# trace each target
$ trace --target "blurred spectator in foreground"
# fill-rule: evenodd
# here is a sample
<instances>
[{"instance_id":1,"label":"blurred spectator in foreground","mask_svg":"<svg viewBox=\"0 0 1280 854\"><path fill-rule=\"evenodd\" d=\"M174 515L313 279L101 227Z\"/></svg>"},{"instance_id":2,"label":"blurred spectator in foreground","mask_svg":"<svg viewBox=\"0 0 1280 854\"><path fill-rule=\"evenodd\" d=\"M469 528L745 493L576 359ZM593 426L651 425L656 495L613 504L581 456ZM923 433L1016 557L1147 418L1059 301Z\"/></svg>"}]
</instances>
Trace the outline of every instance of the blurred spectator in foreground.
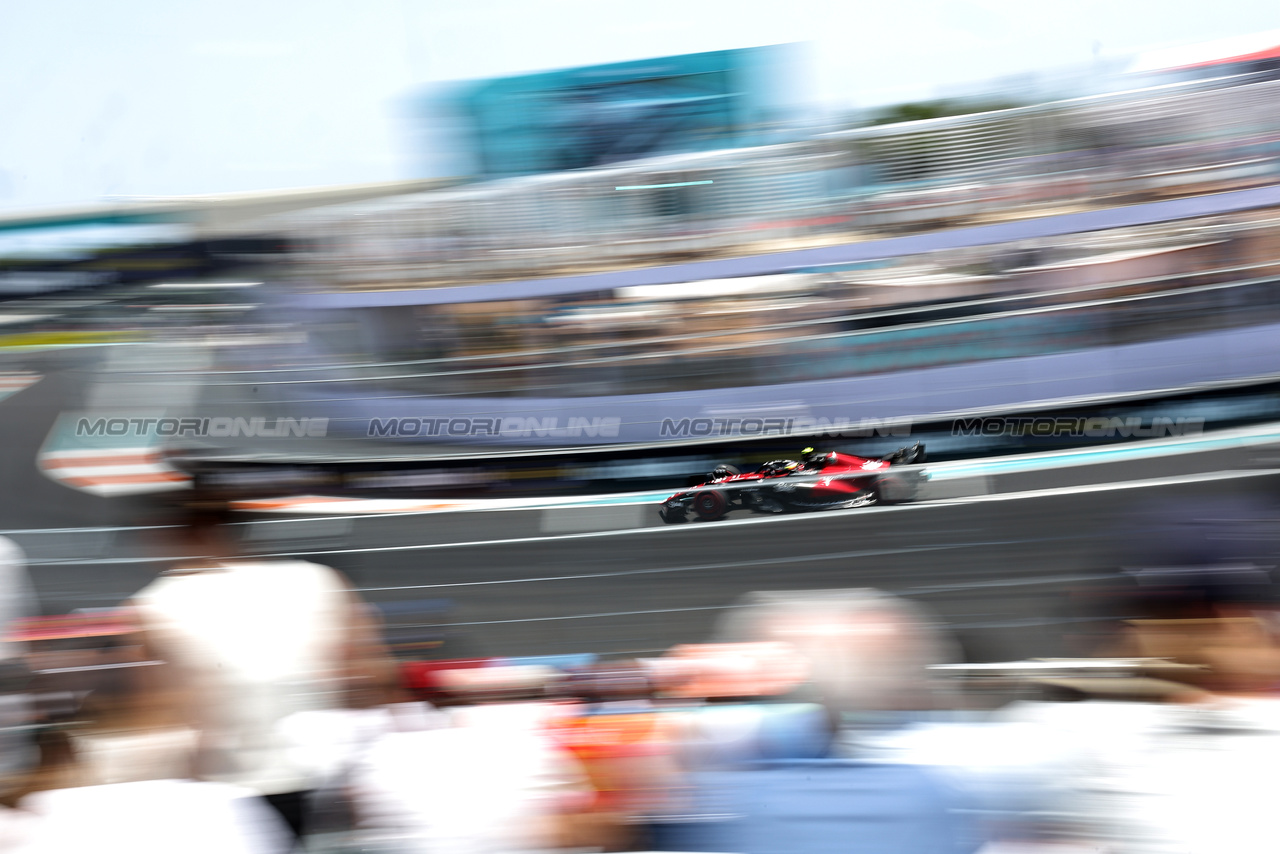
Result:
<instances>
[{"instance_id":1,"label":"blurred spectator in foreground","mask_svg":"<svg viewBox=\"0 0 1280 854\"><path fill-rule=\"evenodd\" d=\"M289 854L294 838L283 821L256 791L236 785L190 780L196 733L179 719L160 662L146 660L134 626L124 619L84 618L82 628L99 630L92 635L69 634L80 621L75 617L32 619L29 634L57 645L69 638L97 640L99 649L54 650L33 660L32 692L78 685L68 696L85 698L75 707L58 704L37 713L34 705L23 706L30 714L24 722L40 727L40 761L8 791L5 801L13 809L0 808L0 850L12 854L61 854L88 850L125 854L166 854L175 850L203 854ZM65 665L43 670L40 663Z\"/></svg>"},{"instance_id":2,"label":"blurred spectator in foreground","mask_svg":"<svg viewBox=\"0 0 1280 854\"><path fill-rule=\"evenodd\" d=\"M352 839L359 851L397 854L401 852L485 854L562 850L630 850L610 847L626 836L592 816L592 789L578 762L554 742L545 729L557 709L542 703L502 703L446 710L414 722L403 710L369 740L346 779L357 827Z\"/></svg>"},{"instance_id":3,"label":"blurred spectator in foreground","mask_svg":"<svg viewBox=\"0 0 1280 854\"><path fill-rule=\"evenodd\" d=\"M557 850L634 850L622 822L600 810L587 773L555 735L557 723L572 712L575 704L541 699L557 670L536 666L482 666L482 660L453 661L440 668L423 667L429 662L415 662L405 669L420 688L430 681L440 709L423 702L399 701L371 709L311 711L291 715L285 726L292 740L308 754L323 757L325 783L314 800L318 807L307 849L316 854L338 852L487 854Z\"/></svg>"},{"instance_id":4,"label":"blurred spectator in foreground","mask_svg":"<svg viewBox=\"0 0 1280 854\"><path fill-rule=\"evenodd\" d=\"M25 558L18 546L8 539L0 538L0 796L34 759L34 746L26 725L30 703L26 688L26 668L23 661L24 650L21 644L11 639L10 633L17 621L35 612L34 598L25 569Z\"/></svg>"},{"instance_id":5,"label":"blurred spectator in foreground","mask_svg":"<svg viewBox=\"0 0 1280 854\"><path fill-rule=\"evenodd\" d=\"M813 739L795 738L791 742L805 747L805 755L744 762L738 769L698 774L700 794L697 799L701 820L670 824L662 844L669 850L733 851L748 854L796 854L800 852L965 852L977 849L978 841L964 814L965 800L941 775L925 765L868 759L861 753L869 736L900 727L908 713L927 711L946 705L947 698L926 667L950 658L949 644L922 611L910 603L871 589L752 594L725 618L719 639L790 644L804 661L810 678L792 697L818 703L826 713L820 725L825 746L816 759L809 751Z\"/></svg>"},{"instance_id":6,"label":"blurred spectator in foreground","mask_svg":"<svg viewBox=\"0 0 1280 854\"><path fill-rule=\"evenodd\" d=\"M1071 688L1087 698L1085 702L1025 705L1009 711L1009 718L1042 724L1044 738L1074 746L1076 755L1058 808L1071 835L1082 844L1114 850L1169 853L1274 851L1273 789L1268 783L1280 766L1280 600L1268 568L1238 563L1156 567L1134 570L1135 589L1124 605L1132 618L1123 621L1114 651L1152 661L1148 674L1127 684L1143 686L1144 700L1117 680L1071 680Z\"/></svg>"},{"instance_id":7,"label":"blurred spectator in foreground","mask_svg":"<svg viewBox=\"0 0 1280 854\"><path fill-rule=\"evenodd\" d=\"M1052 679L1052 688L1068 689L1082 701L1067 703L1020 703L1004 711L1006 719L1040 726L1040 739L1062 745L1073 758L1062 765L1056 812L1058 833L1091 850L1192 853L1274 851L1273 791L1268 782L1280 767L1280 593L1273 564L1275 509L1266 503L1221 496L1200 496L1200 500L1148 505L1124 524L1127 566L1118 580L1093 598L1113 616L1113 628L1099 652L1136 661L1135 678Z\"/></svg>"},{"instance_id":8,"label":"blurred spectator in foreground","mask_svg":"<svg viewBox=\"0 0 1280 854\"><path fill-rule=\"evenodd\" d=\"M181 502L175 546L180 561L140 592L134 601L150 655L171 665L181 716L198 734L193 768L196 778L247 787L262 794L299 837L305 832L309 796L318 779L315 759L297 748L282 727L291 714L310 709L328 709L380 702L395 680L394 668L378 640L367 612L343 578L330 568L302 561L245 559L237 557L233 538L228 533L230 502L213 490L198 491Z\"/></svg>"},{"instance_id":9,"label":"blurred spectator in foreground","mask_svg":"<svg viewBox=\"0 0 1280 854\"><path fill-rule=\"evenodd\" d=\"M585 847L596 835L576 832L562 819L583 808L591 793L578 768L542 731L543 711L536 704L447 713L401 700L398 673L379 638L370 613L336 571L308 562L238 558L228 526L230 505L213 491L182 503L181 536L175 544L183 560L134 597L150 656L168 663L181 692L176 701L197 734L194 762L195 777L248 788L262 794L310 850L386 852L512 852Z\"/></svg>"}]
</instances>

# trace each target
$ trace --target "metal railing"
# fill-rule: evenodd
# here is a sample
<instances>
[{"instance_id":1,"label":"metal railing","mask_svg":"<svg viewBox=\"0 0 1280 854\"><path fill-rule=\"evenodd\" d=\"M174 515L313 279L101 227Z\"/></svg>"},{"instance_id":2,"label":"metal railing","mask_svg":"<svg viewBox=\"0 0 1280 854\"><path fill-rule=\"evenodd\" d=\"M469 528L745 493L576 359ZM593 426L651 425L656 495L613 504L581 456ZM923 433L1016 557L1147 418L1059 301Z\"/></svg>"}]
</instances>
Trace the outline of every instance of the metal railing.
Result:
<instances>
[{"instance_id":1,"label":"metal railing","mask_svg":"<svg viewBox=\"0 0 1280 854\"><path fill-rule=\"evenodd\" d=\"M659 158L613 167L505 180L380 202L320 209L283 218L279 225L311 247L303 254L309 271L321 284L335 287L446 284L582 272L844 240L855 235L923 229L1096 204L1194 194L1273 182L1280 173L1280 80L1214 89L1186 84L986 113L829 133L786 145Z\"/></svg>"},{"instance_id":2,"label":"metal railing","mask_svg":"<svg viewBox=\"0 0 1280 854\"><path fill-rule=\"evenodd\" d=\"M689 334L457 358L305 366L247 371L196 371L188 378L211 387L253 386L287 392L289 387L329 386L374 397L388 394L433 397L566 397L675 392L725 387L763 385L857 376L960 363L1126 344L1180 335L1280 321L1280 280L1271 264L1256 264L1116 283L771 324L714 334ZM1266 274L1242 280L1249 272Z\"/></svg>"}]
</instances>

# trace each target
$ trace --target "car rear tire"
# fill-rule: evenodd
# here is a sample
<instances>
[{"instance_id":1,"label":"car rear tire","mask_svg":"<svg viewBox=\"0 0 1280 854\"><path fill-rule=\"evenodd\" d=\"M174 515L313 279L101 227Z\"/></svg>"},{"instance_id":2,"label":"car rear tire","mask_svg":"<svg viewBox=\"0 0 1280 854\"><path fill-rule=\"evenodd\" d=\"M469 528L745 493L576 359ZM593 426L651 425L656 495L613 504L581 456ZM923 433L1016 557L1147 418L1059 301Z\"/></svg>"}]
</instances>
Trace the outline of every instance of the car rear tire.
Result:
<instances>
[{"instance_id":1,"label":"car rear tire","mask_svg":"<svg viewBox=\"0 0 1280 854\"><path fill-rule=\"evenodd\" d=\"M692 501L694 511L702 521L716 521L723 517L728 508L728 501L724 492L717 490L707 490L697 494Z\"/></svg>"}]
</instances>

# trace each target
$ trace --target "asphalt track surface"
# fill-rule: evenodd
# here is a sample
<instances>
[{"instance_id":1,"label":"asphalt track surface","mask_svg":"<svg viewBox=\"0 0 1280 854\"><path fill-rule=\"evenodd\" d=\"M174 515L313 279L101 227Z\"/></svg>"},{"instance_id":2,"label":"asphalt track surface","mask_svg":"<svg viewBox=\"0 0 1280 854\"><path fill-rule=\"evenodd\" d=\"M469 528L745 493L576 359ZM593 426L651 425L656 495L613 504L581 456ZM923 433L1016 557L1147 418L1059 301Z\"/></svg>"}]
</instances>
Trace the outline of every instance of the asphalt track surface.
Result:
<instances>
[{"instance_id":1,"label":"asphalt track surface","mask_svg":"<svg viewBox=\"0 0 1280 854\"><path fill-rule=\"evenodd\" d=\"M794 516L748 517L707 524L660 527L655 508L639 505L566 511L554 525L526 511L265 520L243 525L245 544L256 553L303 556L341 569L371 602L398 605L424 636L441 635L445 655L531 655L586 651L610 654L642 654L711 637L717 619L736 598L750 591L872 586L903 594L929 605L957 634L969 659L1086 653L1096 623L1088 593L1138 559L1133 516L1157 504L1198 515L1233 501L1270 502L1280 488L1280 451L1263 446L1161 461L998 477L929 502ZM46 480L34 466L34 455L58 411L75 406L91 351L67 351L38 357L44 380L0 403L1 464L7 487L0 505L0 523L28 551L33 579L45 613L115 605L148 582L170 554L162 531L116 529L146 521L137 502L85 496ZM615 529L617 515L636 514L628 528ZM411 603L425 603L415 617Z\"/></svg>"},{"instance_id":2,"label":"asphalt track surface","mask_svg":"<svg viewBox=\"0 0 1280 854\"><path fill-rule=\"evenodd\" d=\"M109 501L63 487L46 478L36 467L36 454L60 412L82 408L92 368L101 357L102 348L87 347L18 354L6 353L0 363L0 369L22 369L43 375L39 382L0 401L0 529L52 528L59 527L125 525L137 517L135 507L131 502Z\"/></svg>"}]
</instances>

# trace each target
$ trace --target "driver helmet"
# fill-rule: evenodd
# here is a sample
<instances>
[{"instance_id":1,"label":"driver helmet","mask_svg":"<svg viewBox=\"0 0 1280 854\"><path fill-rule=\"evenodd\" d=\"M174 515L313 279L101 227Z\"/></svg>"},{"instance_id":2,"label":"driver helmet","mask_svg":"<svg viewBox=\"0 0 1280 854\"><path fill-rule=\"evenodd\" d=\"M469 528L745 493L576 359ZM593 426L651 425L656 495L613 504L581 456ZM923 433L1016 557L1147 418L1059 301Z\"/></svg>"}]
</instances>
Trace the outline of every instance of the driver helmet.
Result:
<instances>
[{"instance_id":1,"label":"driver helmet","mask_svg":"<svg viewBox=\"0 0 1280 854\"><path fill-rule=\"evenodd\" d=\"M831 455L827 452L821 452L817 451L812 447L808 447L802 452L805 465L809 467L819 469L825 466L829 461Z\"/></svg>"}]
</instances>

